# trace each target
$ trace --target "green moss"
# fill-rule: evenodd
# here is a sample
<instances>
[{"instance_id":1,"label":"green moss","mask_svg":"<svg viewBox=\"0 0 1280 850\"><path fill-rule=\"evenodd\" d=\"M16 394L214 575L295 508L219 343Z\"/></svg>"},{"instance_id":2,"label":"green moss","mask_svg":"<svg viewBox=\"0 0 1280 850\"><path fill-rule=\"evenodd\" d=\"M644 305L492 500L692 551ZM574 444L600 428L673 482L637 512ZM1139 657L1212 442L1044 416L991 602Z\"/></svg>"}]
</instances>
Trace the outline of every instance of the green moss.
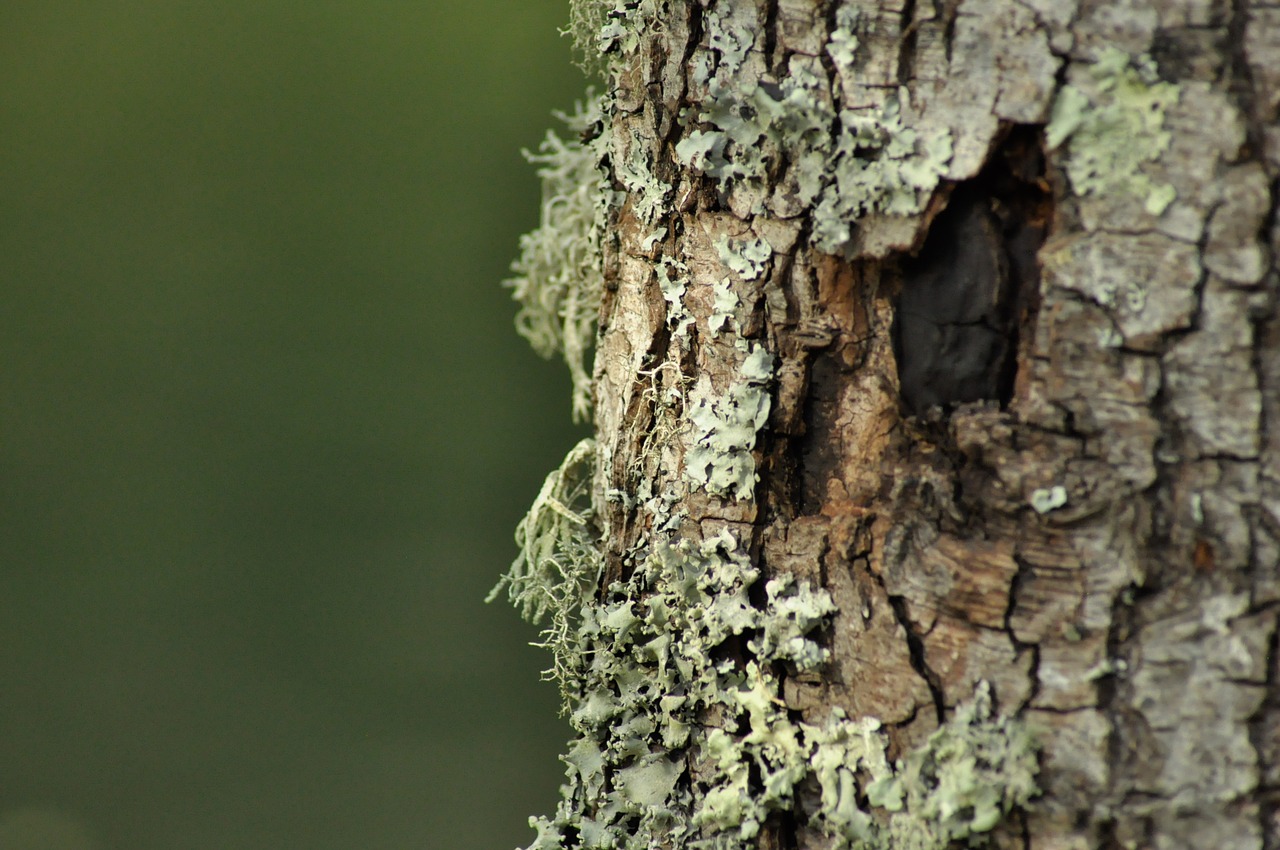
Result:
<instances>
[{"instance_id":1,"label":"green moss","mask_svg":"<svg viewBox=\"0 0 1280 850\"><path fill-rule=\"evenodd\" d=\"M543 193L539 227L520 239L521 256L511 266L516 276L506 282L521 306L516 319L517 329L544 358L561 354L569 368L573 384L572 407L575 420L584 421L590 413L591 376L588 355L595 339L603 280L601 265L601 236L612 197L600 166L605 134L590 142L579 141L587 131L598 132L605 121L601 98L592 98L578 105L573 115L560 114L571 134L566 140L549 131L537 154L526 152L527 159L540 165Z\"/></svg>"},{"instance_id":2,"label":"green moss","mask_svg":"<svg viewBox=\"0 0 1280 850\"><path fill-rule=\"evenodd\" d=\"M1066 171L1073 188L1078 195L1121 193L1143 199L1146 210L1155 216L1163 212L1177 195L1172 184L1155 182L1141 169L1144 164L1156 161L1169 145L1171 135L1164 125L1166 111L1178 102L1179 90L1175 85L1158 80L1153 62L1146 55L1134 58L1116 48L1106 48L1089 70L1088 75L1062 88L1053 105L1051 119L1045 130L1049 148L1058 148L1067 143Z\"/></svg>"}]
</instances>

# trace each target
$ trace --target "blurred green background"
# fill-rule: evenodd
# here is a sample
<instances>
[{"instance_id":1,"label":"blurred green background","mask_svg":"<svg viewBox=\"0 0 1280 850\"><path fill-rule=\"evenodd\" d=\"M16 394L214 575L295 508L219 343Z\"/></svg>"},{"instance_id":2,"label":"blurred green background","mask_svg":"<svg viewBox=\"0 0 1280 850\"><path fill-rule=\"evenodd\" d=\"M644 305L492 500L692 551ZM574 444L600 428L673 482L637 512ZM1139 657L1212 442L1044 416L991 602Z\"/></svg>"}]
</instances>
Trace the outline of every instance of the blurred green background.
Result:
<instances>
[{"instance_id":1,"label":"blurred green background","mask_svg":"<svg viewBox=\"0 0 1280 850\"><path fill-rule=\"evenodd\" d=\"M515 553L510 533L542 481L574 441L565 368L538 360L512 329L514 306L500 285L521 233L537 223L538 179L520 156L585 87L557 30L568 18L565 0L347 1L228 0L224 2L4 0L0 19L0 850L293 850L406 848L504 850L532 841L527 816L554 810L565 736L554 687L537 679L548 660L510 607L481 600Z\"/></svg>"}]
</instances>

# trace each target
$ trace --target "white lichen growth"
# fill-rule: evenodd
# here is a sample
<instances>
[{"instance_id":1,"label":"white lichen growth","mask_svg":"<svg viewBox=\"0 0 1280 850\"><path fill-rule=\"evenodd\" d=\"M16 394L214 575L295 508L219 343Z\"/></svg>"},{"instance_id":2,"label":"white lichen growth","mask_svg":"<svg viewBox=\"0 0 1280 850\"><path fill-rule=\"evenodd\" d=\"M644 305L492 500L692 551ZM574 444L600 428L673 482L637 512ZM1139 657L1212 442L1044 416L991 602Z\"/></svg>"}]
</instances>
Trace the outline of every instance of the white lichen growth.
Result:
<instances>
[{"instance_id":1,"label":"white lichen growth","mask_svg":"<svg viewBox=\"0 0 1280 850\"><path fill-rule=\"evenodd\" d=\"M1109 47L1103 50L1096 61L1070 84L1063 87L1053 105L1051 119L1045 130L1047 145L1053 150L1067 143L1066 170L1073 189L1079 195L1125 194L1142 199L1146 211L1159 216L1177 196L1173 185L1155 181L1142 169L1145 164L1155 162L1168 148L1172 134L1164 126L1166 112L1178 102L1179 91L1176 85L1159 80L1154 64L1148 56L1131 57L1117 48Z\"/></svg>"},{"instance_id":2,"label":"white lichen growth","mask_svg":"<svg viewBox=\"0 0 1280 850\"><path fill-rule=\"evenodd\" d=\"M762 346L749 344L749 351L733 383L723 392L716 391L709 379L704 376L690 393L690 409L687 414L693 441L685 457L685 479L716 495L740 501L751 498L758 480L754 452L758 435L767 421L772 403L767 385L773 377L774 357Z\"/></svg>"},{"instance_id":3,"label":"white lichen growth","mask_svg":"<svg viewBox=\"0 0 1280 850\"><path fill-rule=\"evenodd\" d=\"M581 422L589 416L591 401L591 376L588 358L595 341L603 279L601 264L601 239L612 196L599 165L604 135L588 143L580 140L587 131L598 132L605 122L600 98L591 97L571 114L557 113L572 134L566 139L549 130L537 153L525 152L527 159L541 166L538 170L544 188L538 228L520 238L521 256L511 265L516 276L505 282L521 306L516 318L517 329L543 358L562 355L570 371L572 382L572 407L574 419Z\"/></svg>"},{"instance_id":4,"label":"white lichen growth","mask_svg":"<svg viewBox=\"0 0 1280 850\"><path fill-rule=\"evenodd\" d=\"M860 110L835 108L837 91L812 60L796 56L789 61L787 75L776 85L761 85L708 71L707 88L709 100L695 117L697 125L675 148L682 163L715 179L724 191L748 197L753 215L772 209L811 210L815 243L821 250L835 254L848 248L857 218L874 213L905 216L919 213L944 174L952 155L951 137L944 131L926 137L903 121L903 111L909 104L909 94L904 87L878 107ZM829 48L836 66L847 73L858 43L852 29L858 17L852 8L840 8ZM785 164L786 172L779 182L770 178ZM750 42L742 35L733 43Z\"/></svg>"},{"instance_id":5,"label":"white lichen growth","mask_svg":"<svg viewBox=\"0 0 1280 850\"><path fill-rule=\"evenodd\" d=\"M1034 510L1040 514L1048 513L1067 504L1068 496L1066 488L1061 485L1055 485L1050 488L1039 488L1032 492L1028 500Z\"/></svg>"}]
</instances>

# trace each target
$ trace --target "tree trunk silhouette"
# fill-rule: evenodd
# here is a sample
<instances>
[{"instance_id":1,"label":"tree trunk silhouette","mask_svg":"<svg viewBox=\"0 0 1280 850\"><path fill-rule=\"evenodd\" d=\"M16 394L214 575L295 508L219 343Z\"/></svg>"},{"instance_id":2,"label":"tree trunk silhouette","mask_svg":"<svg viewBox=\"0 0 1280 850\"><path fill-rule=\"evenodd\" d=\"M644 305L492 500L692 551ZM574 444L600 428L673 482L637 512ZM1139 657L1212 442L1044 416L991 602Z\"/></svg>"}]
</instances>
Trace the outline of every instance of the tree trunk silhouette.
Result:
<instances>
[{"instance_id":1,"label":"tree trunk silhouette","mask_svg":"<svg viewBox=\"0 0 1280 850\"><path fill-rule=\"evenodd\" d=\"M573 297L600 308L591 396L596 433L551 480L525 524L509 590L531 615L544 614L577 740L570 745L564 805L539 823L538 847L947 847L950 843L1030 848L1280 848L1280 661L1275 647L1280 598L1280 389L1274 179L1280 164L1280 10L1257 3L859 0L633 0L577 4L574 30L602 50L610 82L599 114L580 114L581 152L601 162L594 265ZM550 312L563 325L570 311L552 298ZM1032 759L1037 795L1019 772Z\"/></svg>"}]
</instances>

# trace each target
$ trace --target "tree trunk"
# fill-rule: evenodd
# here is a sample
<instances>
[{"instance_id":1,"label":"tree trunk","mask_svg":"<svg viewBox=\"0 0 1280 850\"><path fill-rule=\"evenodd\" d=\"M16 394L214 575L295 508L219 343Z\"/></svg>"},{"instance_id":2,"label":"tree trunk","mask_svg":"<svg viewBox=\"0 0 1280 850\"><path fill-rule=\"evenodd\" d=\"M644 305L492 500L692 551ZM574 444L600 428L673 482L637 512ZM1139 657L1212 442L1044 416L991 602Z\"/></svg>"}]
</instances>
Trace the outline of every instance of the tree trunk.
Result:
<instances>
[{"instance_id":1,"label":"tree trunk","mask_svg":"<svg viewBox=\"0 0 1280 850\"><path fill-rule=\"evenodd\" d=\"M517 535L523 549L504 585L529 616L543 618L574 732L560 811L538 821L535 848L939 848L957 844L1036 848L1280 848L1280 662L1275 648L1280 598L1280 366L1273 180L1280 166L1280 10L1243 0L1227 2L1011 0L621 0L577 0L573 32L603 57L611 89L573 119L582 139L547 143L544 226L528 238L514 285L544 350L563 350L576 372L581 412L593 403L595 431L551 477ZM593 382L583 351L598 316Z\"/></svg>"}]
</instances>

